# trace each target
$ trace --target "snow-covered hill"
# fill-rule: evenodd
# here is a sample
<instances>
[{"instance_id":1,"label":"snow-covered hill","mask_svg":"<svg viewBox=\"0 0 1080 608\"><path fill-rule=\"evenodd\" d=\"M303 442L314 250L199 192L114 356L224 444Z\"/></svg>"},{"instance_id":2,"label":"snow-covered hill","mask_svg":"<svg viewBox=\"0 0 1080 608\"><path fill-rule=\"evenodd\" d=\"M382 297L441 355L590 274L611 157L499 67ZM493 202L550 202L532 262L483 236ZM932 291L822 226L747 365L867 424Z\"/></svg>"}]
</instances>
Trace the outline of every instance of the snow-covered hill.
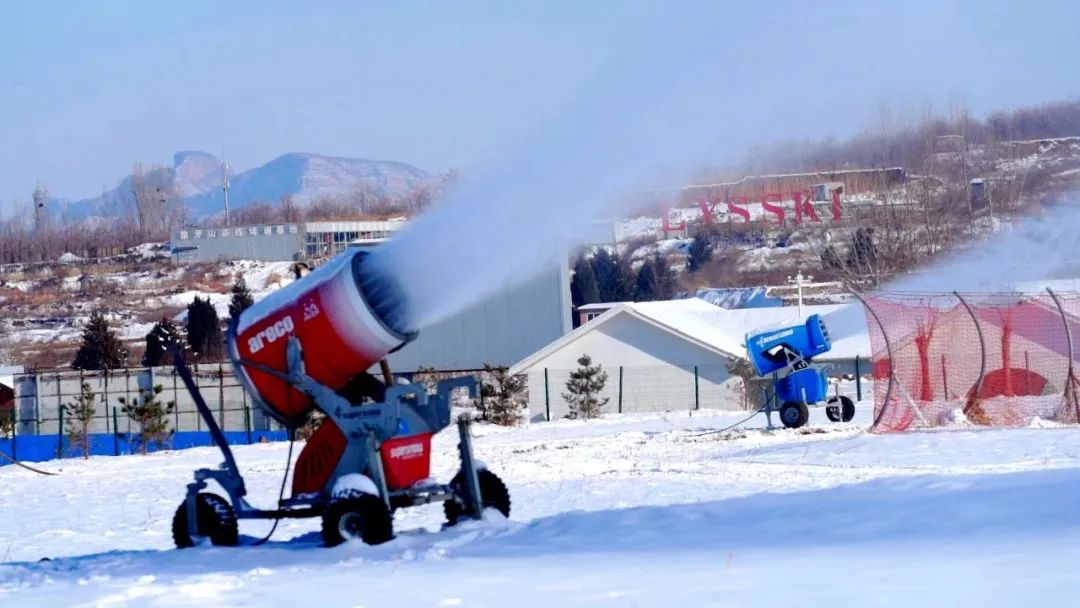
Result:
<instances>
[{"instance_id":1,"label":"snow-covered hill","mask_svg":"<svg viewBox=\"0 0 1080 608\"><path fill-rule=\"evenodd\" d=\"M317 520L283 521L274 540L263 547L171 549L169 522L193 470L221 460L213 449L46 463L60 475L46 478L11 466L0 468L0 552L0 605L251 606L828 606L1017 606L1071 606L1080 587L1069 566L1080 556L1080 521L1074 511L1080 485L1080 433L1074 428L874 436L861 431L870 413L861 408L854 425L817 424L801 431L762 432L760 416L735 433L701 434L736 422L737 416L704 412L612 417L600 421L539 423L517 430L478 428L477 455L506 480L514 499L511 517L439 531L443 516L438 506L398 511L395 522L398 538L379 547L351 543L331 549L318 547ZM236 450L254 504L268 506L275 499L285 464L285 444L241 446ZM437 435L433 475L444 480L454 472L454 432ZM243 522L240 531L250 541L267 533L269 522Z\"/></svg>"},{"instance_id":2,"label":"snow-covered hill","mask_svg":"<svg viewBox=\"0 0 1080 608\"><path fill-rule=\"evenodd\" d=\"M277 157L266 164L230 175L230 208L238 209L254 202L276 203L283 195L292 195L297 203L304 204L320 197L345 194L362 187L371 192L395 196L405 195L417 186L432 181L432 176L419 168L402 162L369 160L304 153L290 153ZM199 219L216 213L223 208L222 177L222 162L211 154L197 151L175 153L172 166L164 169L169 175L158 178L163 184L172 179L193 219ZM122 179L117 187L106 191L99 196L66 203L54 201L49 205L53 213L71 220L113 215L123 208L124 194L131 189L131 176Z\"/></svg>"}]
</instances>

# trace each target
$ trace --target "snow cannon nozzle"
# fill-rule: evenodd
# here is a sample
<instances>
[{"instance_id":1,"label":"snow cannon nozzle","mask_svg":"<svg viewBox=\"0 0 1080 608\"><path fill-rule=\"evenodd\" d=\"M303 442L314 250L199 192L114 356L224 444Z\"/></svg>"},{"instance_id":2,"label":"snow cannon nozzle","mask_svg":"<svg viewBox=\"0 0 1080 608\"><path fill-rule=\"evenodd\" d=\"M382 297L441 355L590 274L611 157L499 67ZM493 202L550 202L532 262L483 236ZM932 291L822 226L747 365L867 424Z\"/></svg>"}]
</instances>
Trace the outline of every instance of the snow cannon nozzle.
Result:
<instances>
[{"instance_id":1,"label":"snow cannon nozzle","mask_svg":"<svg viewBox=\"0 0 1080 608\"><path fill-rule=\"evenodd\" d=\"M410 328L406 298L399 282L394 278L371 263L371 254L362 253L353 257L353 274L364 298L379 320L395 333L400 335L404 342L410 342L417 336L417 332Z\"/></svg>"}]
</instances>

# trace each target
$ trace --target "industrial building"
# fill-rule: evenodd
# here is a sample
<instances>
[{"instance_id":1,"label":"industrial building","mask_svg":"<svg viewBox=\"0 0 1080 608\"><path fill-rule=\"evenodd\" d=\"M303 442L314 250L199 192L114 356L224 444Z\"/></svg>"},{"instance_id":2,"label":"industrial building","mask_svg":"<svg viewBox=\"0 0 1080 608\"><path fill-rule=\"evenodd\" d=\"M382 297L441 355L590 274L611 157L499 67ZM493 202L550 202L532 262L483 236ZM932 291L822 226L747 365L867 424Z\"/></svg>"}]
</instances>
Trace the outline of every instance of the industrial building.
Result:
<instances>
[{"instance_id":1,"label":"industrial building","mask_svg":"<svg viewBox=\"0 0 1080 608\"><path fill-rule=\"evenodd\" d=\"M288 261L311 260L335 255L351 245L373 244L389 236L405 225L405 221L321 221L178 230L171 233L171 251L179 262L211 262L223 260L245 259L264 261Z\"/></svg>"},{"instance_id":2,"label":"industrial building","mask_svg":"<svg viewBox=\"0 0 1080 608\"><path fill-rule=\"evenodd\" d=\"M525 280L509 282L469 308L424 329L416 340L388 358L395 371L411 372L423 367L444 370L480 369L485 363L507 366L562 336L572 329L569 266L565 260ZM405 225L405 221L328 221L175 231L171 249L178 260L210 262L219 260L246 259L265 261L323 260L352 247L374 247Z\"/></svg>"},{"instance_id":3,"label":"industrial building","mask_svg":"<svg viewBox=\"0 0 1080 608\"><path fill-rule=\"evenodd\" d=\"M609 373L601 398L608 399L604 412L635 412L701 408L739 409L757 397L746 394L742 379L731 372L731 365L746 356L743 344L745 332L766 326L793 323L812 314L821 314L834 337L832 351L814 361L831 366L830 374L854 373L856 356L868 361L870 350L864 311L856 305L805 306L800 317L797 307L781 307L728 310L696 298L679 300L620 304L513 365L511 373L528 375L530 419L538 420L564 418L570 410L563 396L570 373L579 366L577 360L586 354Z\"/></svg>"}]
</instances>

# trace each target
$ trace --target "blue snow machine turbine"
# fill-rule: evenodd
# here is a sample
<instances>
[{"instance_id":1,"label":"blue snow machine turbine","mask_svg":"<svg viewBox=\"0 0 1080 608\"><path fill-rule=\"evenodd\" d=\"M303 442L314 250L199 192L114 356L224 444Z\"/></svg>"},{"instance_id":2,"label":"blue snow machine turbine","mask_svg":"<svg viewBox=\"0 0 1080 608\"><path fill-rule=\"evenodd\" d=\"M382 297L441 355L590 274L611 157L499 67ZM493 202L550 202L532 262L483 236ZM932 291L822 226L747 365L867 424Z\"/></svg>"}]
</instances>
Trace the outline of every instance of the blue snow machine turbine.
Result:
<instances>
[{"instance_id":1,"label":"blue snow machine turbine","mask_svg":"<svg viewBox=\"0 0 1080 608\"><path fill-rule=\"evenodd\" d=\"M819 315L815 314L807 318L804 324L763 329L746 335L746 346L750 360L757 374L762 378L773 374L776 399L782 404L779 410L780 418L785 427L796 428L806 425L809 415L809 406L827 400L827 380L823 369L819 366L812 365L812 359L832 350L827 327ZM848 421L854 416L854 405L849 398L841 396L829 400L827 415L833 421Z\"/></svg>"}]
</instances>

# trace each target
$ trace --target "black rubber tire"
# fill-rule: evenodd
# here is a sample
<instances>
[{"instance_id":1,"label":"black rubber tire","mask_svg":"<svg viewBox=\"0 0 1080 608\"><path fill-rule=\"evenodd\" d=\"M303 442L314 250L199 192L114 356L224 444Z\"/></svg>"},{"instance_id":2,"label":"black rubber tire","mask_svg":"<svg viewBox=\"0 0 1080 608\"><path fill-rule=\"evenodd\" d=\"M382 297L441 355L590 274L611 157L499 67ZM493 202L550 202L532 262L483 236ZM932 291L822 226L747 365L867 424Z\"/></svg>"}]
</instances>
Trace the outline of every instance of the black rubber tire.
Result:
<instances>
[{"instance_id":1,"label":"black rubber tire","mask_svg":"<svg viewBox=\"0 0 1080 608\"><path fill-rule=\"evenodd\" d=\"M511 509L511 501L508 489L499 477L485 468L477 472L479 486L484 509L493 508L497 510L505 517L509 517ZM472 513L470 508L460 504L467 502L464 497L466 496L464 473L460 472L449 482L455 495L461 497L461 503L453 499L444 502L444 511L449 526L455 525L462 519L476 518L476 514Z\"/></svg>"},{"instance_id":2,"label":"black rubber tire","mask_svg":"<svg viewBox=\"0 0 1080 608\"><path fill-rule=\"evenodd\" d=\"M840 396L840 398L834 397L830 399L826 408L826 414L829 420L833 422L848 422L852 420L855 414L855 406L852 400L846 396ZM839 405L836 404L839 400Z\"/></svg>"},{"instance_id":3,"label":"black rubber tire","mask_svg":"<svg viewBox=\"0 0 1080 608\"><path fill-rule=\"evenodd\" d=\"M351 539L359 539L370 545L378 545L393 539L393 524L391 512L379 496L358 492L353 492L345 496L334 499L327 507L322 516L322 536L325 546L332 547Z\"/></svg>"},{"instance_id":4,"label":"black rubber tire","mask_svg":"<svg viewBox=\"0 0 1080 608\"><path fill-rule=\"evenodd\" d=\"M174 542L177 548L186 548L195 546L202 538L208 538L215 546L237 546L239 541L237 518L231 504L220 496L210 493L199 493L196 498L196 527L200 538L192 539L188 531L186 500L180 504L173 518L172 531Z\"/></svg>"},{"instance_id":5,"label":"black rubber tire","mask_svg":"<svg viewBox=\"0 0 1080 608\"><path fill-rule=\"evenodd\" d=\"M779 411L780 420L785 427L793 429L802 427L808 422L809 414L809 410L806 404L801 402L785 402L781 407Z\"/></svg>"}]
</instances>

